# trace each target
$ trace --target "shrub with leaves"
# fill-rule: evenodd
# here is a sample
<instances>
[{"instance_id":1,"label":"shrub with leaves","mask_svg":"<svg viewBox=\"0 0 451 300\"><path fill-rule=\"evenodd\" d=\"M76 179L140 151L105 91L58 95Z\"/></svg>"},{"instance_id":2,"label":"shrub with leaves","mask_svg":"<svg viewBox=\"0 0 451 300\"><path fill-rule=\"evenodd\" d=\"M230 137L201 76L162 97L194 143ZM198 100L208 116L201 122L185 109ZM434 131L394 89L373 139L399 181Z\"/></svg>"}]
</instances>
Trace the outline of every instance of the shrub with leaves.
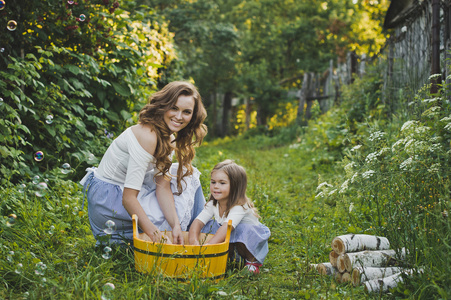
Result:
<instances>
[{"instance_id":1,"label":"shrub with leaves","mask_svg":"<svg viewBox=\"0 0 451 300\"><path fill-rule=\"evenodd\" d=\"M134 113L143 105L154 88L158 75L158 69L172 59L173 53L170 35L164 23L158 22L158 18L147 6L136 9L134 1L121 1L121 7L117 1L31 1L8 2L0 16L1 21L15 20L17 26L12 30L0 30L1 50L0 57L0 112L2 116L0 123L0 151L2 158L0 169L2 184L8 181L16 182L29 179L34 175L67 162L74 167L96 163L113 136L133 121ZM43 157L33 157L37 151L43 152Z\"/></svg>"}]
</instances>

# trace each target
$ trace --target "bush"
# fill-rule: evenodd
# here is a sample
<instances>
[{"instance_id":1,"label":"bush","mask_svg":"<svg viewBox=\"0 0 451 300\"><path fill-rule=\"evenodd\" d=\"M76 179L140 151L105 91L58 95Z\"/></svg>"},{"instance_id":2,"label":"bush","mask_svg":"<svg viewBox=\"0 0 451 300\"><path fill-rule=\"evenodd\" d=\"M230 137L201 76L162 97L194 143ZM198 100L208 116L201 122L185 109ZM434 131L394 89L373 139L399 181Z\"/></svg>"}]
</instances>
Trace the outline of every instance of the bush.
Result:
<instances>
[{"instance_id":1,"label":"bush","mask_svg":"<svg viewBox=\"0 0 451 300\"><path fill-rule=\"evenodd\" d=\"M85 166L98 162L113 134L120 132L134 121L137 112L152 92L158 77L157 69L173 57L172 44L165 24L154 21L157 17L145 6L136 9L134 1L123 1L120 8L118 2L94 0L74 2L54 0L33 2L19 0L13 3L8 2L0 17L3 24L19 15L16 29L12 31L0 30L0 38L3 47L0 59L0 109L2 116L0 123L0 152L3 158L0 164L1 183L29 180L33 176L67 163L78 168L78 176ZM43 152L43 157L33 157L39 151Z\"/></svg>"},{"instance_id":2,"label":"bush","mask_svg":"<svg viewBox=\"0 0 451 300\"><path fill-rule=\"evenodd\" d=\"M451 177L450 167L451 117L451 108L448 102L439 95L431 95L426 92L430 87L425 87L410 104L412 113L408 115L399 116L390 124L376 120L358 125L360 139L356 143L345 150L345 157L342 162L345 177L332 184L322 181L318 189L317 197L336 201L340 209L339 214L349 219L348 232L374 234L385 236L390 240L392 249L406 248L408 254L407 266L424 268L424 276L419 276L405 283L409 291L415 291L425 298L437 297L448 298L451 293L450 286L451 273L448 267L450 262L449 247L451 240L451 219L449 218Z\"/></svg>"}]
</instances>

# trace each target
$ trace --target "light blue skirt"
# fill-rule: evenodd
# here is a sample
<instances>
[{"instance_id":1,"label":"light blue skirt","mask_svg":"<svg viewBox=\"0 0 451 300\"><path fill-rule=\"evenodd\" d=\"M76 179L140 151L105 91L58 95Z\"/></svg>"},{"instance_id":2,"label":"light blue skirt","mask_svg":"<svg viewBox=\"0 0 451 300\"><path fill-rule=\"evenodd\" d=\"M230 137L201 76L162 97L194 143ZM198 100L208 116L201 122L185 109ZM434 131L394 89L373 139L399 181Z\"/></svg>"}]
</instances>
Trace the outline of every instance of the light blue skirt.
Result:
<instances>
[{"instance_id":1,"label":"light blue skirt","mask_svg":"<svg viewBox=\"0 0 451 300\"><path fill-rule=\"evenodd\" d=\"M118 243L129 242L133 240L133 230L131 217L122 204L122 198L123 192L119 185L104 181L98 178L91 172L84 183L84 187L88 202L88 214L92 232L97 241L103 241L105 236L109 236L109 243ZM187 225L181 230L188 230L191 223L203 209L205 204L205 199L202 191L202 187L199 185L192 194L189 205L176 205L176 209L180 220L187 217L187 212L189 213ZM146 199L150 202L158 204L155 199L150 199L155 196L155 191L150 188L150 185L146 185L142 190L138 196L141 200ZM158 221L153 220L155 225L161 230L171 230L163 216L163 219L159 218L161 214L161 210L158 205L154 210L158 216ZM110 220L115 223L115 228L111 234L106 228L105 223ZM185 201L186 195L180 198ZM183 207L183 211L180 211L179 207ZM145 211L148 215L153 213ZM154 189L157 186L153 185ZM178 197L175 194L174 198Z\"/></svg>"},{"instance_id":2,"label":"light blue skirt","mask_svg":"<svg viewBox=\"0 0 451 300\"><path fill-rule=\"evenodd\" d=\"M263 264L264 261L269 251L268 246L268 240L270 236L270 231L268 227L260 223L258 225L248 224L239 223L236 228L232 230L230 240L230 244L235 243L243 243L251 254L252 254L259 263ZM204 233L215 234L216 232L221 226L217 221L213 219L207 222L201 231Z\"/></svg>"}]
</instances>

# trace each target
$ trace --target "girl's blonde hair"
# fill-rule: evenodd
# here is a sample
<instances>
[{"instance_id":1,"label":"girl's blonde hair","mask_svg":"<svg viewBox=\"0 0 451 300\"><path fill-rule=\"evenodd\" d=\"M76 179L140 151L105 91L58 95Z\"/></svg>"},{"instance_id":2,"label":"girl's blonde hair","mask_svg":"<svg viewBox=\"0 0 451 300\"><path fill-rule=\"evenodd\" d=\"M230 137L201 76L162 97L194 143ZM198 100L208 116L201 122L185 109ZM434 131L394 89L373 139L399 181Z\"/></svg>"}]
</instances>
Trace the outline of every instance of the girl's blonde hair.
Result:
<instances>
[{"instance_id":1,"label":"girl's blonde hair","mask_svg":"<svg viewBox=\"0 0 451 300\"><path fill-rule=\"evenodd\" d=\"M211 174L212 174L216 171L222 171L228 176L230 184L230 190L228 200L226 205L225 216L228 216L229 211L236 205L240 205L246 208L245 205L247 204L249 208L253 210L254 214L259 217L257 210L254 206L252 201L246 195L247 181L247 177L245 169L231 160L229 159L219 163L212 169ZM211 194L209 200L213 200L213 205L216 206L218 202Z\"/></svg>"},{"instance_id":2,"label":"girl's blonde hair","mask_svg":"<svg viewBox=\"0 0 451 300\"><path fill-rule=\"evenodd\" d=\"M207 133L207 127L203 123L207 114L200 95L196 87L192 83L181 81L175 81L168 84L162 89L151 96L149 103L142 108L139 114L139 123L149 125L157 134L157 146L154 155L159 174L168 174L172 163L170 158L173 148L170 141L170 137L172 133L164 120L164 113L169 110L174 106L181 95L193 97L195 103L192 118L187 126L178 132L174 141L176 158L179 163L177 174L177 188L179 193L183 192L181 182L185 176L193 175L193 168L191 163L195 155L195 146L199 146Z\"/></svg>"}]
</instances>

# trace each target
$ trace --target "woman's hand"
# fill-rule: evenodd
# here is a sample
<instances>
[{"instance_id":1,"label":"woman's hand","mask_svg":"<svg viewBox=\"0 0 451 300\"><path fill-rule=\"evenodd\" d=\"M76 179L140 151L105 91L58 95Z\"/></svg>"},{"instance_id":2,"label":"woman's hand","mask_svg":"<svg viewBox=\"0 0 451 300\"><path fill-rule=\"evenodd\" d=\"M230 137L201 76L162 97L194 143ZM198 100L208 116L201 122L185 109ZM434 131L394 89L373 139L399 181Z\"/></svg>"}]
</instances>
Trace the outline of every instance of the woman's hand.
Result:
<instances>
[{"instance_id":1,"label":"woman's hand","mask_svg":"<svg viewBox=\"0 0 451 300\"><path fill-rule=\"evenodd\" d=\"M182 232L180 224L176 224L172 229L172 233L173 241L174 244L184 244L184 239L183 232Z\"/></svg>"}]
</instances>

